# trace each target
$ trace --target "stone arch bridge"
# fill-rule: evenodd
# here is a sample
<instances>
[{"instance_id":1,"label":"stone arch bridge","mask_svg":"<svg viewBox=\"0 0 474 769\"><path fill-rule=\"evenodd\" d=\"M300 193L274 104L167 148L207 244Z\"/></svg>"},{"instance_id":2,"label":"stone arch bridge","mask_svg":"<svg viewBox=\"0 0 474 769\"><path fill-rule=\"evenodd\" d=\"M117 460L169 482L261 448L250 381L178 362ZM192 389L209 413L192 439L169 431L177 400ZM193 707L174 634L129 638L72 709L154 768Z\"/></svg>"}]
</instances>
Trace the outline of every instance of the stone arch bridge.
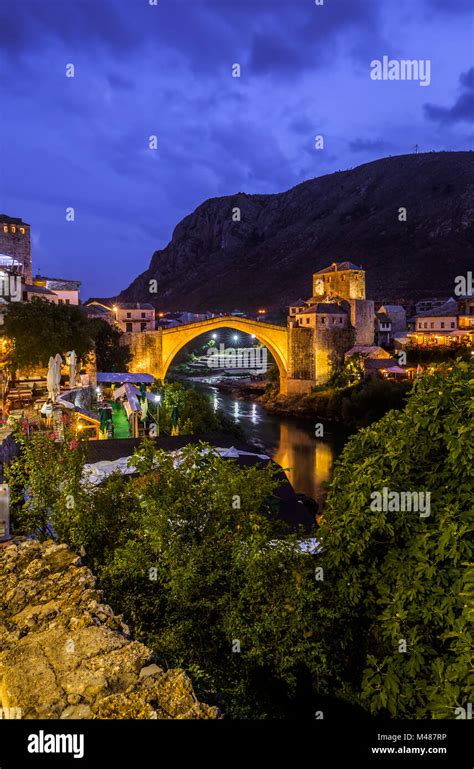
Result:
<instances>
[{"instance_id":1,"label":"stone arch bridge","mask_svg":"<svg viewBox=\"0 0 474 769\"><path fill-rule=\"evenodd\" d=\"M129 344L133 356L129 368L131 373L148 373L160 380L164 380L171 364L178 352L189 342L201 335L222 328L228 328L252 335L269 350L278 367L280 375L280 393L285 394L308 392L322 377L316 377L317 356L314 330L295 327L286 327L234 316L218 316L210 319L169 328L150 331L127 333L123 336L124 343Z\"/></svg>"}]
</instances>

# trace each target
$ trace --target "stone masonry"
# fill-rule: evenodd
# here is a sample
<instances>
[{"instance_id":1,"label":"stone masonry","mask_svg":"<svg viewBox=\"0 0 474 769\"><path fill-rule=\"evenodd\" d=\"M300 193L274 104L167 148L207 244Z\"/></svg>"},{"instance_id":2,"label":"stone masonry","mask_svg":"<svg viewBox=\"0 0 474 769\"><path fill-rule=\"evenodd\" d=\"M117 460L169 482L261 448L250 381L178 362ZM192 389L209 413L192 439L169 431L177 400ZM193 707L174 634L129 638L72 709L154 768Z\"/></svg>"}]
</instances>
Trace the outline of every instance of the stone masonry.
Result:
<instances>
[{"instance_id":1,"label":"stone masonry","mask_svg":"<svg viewBox=\"0 0 474 769\"><path fill-rule=\"evenodd\" d=\"M95 587L95 577L65 545L24 540L14 542L0 548L0 707L3 713L27 719L122 719L219 719L219 710L198 702L189 677L180 669L164 670L154 663L151 650L131 638L127 627L102 600L101 593Z\"/></svg>"}]
</instances>

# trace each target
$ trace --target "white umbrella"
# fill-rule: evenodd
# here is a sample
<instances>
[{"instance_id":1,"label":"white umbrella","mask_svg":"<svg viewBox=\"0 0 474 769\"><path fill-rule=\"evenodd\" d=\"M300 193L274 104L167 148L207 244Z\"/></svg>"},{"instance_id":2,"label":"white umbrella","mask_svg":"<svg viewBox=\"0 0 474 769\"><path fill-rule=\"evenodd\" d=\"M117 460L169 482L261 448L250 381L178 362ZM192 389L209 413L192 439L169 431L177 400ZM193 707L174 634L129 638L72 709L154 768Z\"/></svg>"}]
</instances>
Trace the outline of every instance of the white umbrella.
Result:
<instances>
[{"instance_id":1,"label":"white umbrella","mask_svg":"<svg viewBox=\"0 0 474 769\"><path fill-rule=\"evenodd\" d=\"M52 399L54 398L54 377L55 363L55 359L51 356L49 360L47 378L47 388L49 397Z\"/></svg>"},{"instance_id":2,"label":"white umbrella","mask_svg":"<svg viewBox=\"0 0 474 769\"><path fill-rule=\"evenodd\" d=\"M60 391L61 371L62 359L59 353L55 356L53 370L53 391L54 393L53 400L55 400L56 396L59 395Z\"/></svg>"},{"instance_id":3,"label":"white umbrella","mask_svg":"<svg viewBox=\"0 0 474 769\"><path fill-rule=\"evenodd\" d=\"M70 377L69 375L70 383L70 389L74 388L76 383L76 366L77 358L76 354L74 350L67 353L69 360L69 365Z\"/></svg>"}]
</instances>

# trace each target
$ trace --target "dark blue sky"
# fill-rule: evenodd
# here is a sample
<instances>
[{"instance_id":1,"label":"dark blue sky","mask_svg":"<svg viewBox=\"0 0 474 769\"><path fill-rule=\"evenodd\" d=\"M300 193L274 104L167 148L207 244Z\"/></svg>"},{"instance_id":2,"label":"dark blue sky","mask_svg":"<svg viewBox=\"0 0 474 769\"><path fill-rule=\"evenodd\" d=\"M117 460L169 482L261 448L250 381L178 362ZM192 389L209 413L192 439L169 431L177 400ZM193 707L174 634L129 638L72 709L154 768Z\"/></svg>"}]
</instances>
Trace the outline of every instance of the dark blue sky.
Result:
<instances>
[{"instance_id":1,"label":"dark blue sky","mask_svg":"<svg viewBox=\"0 0 474 769\"><path fill-rule=\"evenodd\" d=\"M306 179L385 156L410 152L417 142L421 151L472 149L474 97L472 0L325 0L321 7L312 0L158 0L155 7L147 0L0 0L0 212L21 217L32 225L34 271L83 280L82 297L115 295L146 267L154 250L167 244L178 221L207 198L241 191L267 193L282 191ZM397 59L431 59L431 84L425 88L416 82L372 81L369 63L386 55ZM65 222L66 207L75 207L75 222ZM149 135L158 136L158 151L149 150ZM324 150L315 150L315 135L324 135ZM232 64L241 64L241 78L232 78ZM75 65L75 78L66 78L66 64Z\"/></svg>"}]
</instances>

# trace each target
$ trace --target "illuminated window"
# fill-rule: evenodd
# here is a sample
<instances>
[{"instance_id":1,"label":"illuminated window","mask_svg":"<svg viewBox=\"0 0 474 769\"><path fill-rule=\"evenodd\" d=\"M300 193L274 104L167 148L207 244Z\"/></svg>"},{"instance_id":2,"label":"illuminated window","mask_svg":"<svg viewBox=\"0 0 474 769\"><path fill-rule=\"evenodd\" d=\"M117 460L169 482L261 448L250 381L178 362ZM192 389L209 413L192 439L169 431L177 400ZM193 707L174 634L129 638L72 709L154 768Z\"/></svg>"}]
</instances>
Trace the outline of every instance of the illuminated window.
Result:
<instances>
[{"instance_id":1,"label":"illuminated window","mask_svg":"<svg viewBox=\"0 0 474 769\"><path fill-rule=\"evenodd\" d=\"M20 227L20 232L23 236L25 233L25 229L24 227Z\"/></svg>"},{"instance_id":2,"label":"illuminated window","mask_svg":"<svg viewBox=\"0 0 474 769\"><path fill-rule=\"evenodd\" d=\"M16 233L16 226L14 225L12 225L11 230L12 233Z\"/></svg>"},{"instance_id":3,"label":"illuminated window","mask_svg":"<svg viewBox=\"0 0 474 769\"><path fill-rule=\"evenodd\" d=\"M6 234L8 231L8 226L6 225L4 225L3 229Z\"/></svg>"}]
</instances>

